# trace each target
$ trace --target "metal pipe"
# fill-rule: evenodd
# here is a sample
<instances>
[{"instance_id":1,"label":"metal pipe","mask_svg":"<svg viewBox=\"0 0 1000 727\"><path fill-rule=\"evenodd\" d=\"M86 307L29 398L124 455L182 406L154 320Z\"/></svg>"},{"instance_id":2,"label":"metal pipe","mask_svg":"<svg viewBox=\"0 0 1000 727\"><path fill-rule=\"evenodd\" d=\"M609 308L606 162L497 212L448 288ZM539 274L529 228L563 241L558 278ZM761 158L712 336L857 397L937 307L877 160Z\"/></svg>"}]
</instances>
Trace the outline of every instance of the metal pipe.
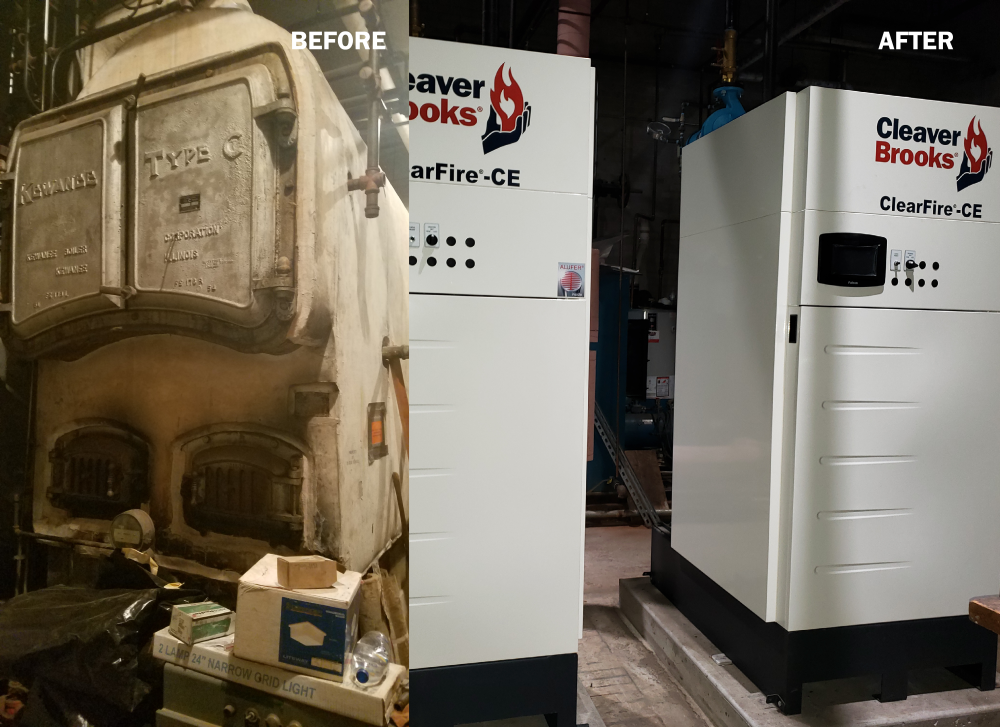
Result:
<instances>
[{"instance_id":1,"label":"metal pipe","mask_svg":"<svg viewBox=\"0 0 1000 727\"><path fill-rule=\"evenodd\" d=\"M622 303L621 297L624 274L623 264L625 209L626 147L627 131L626 115L628 48L628 23L626 22L623 29L623 55L622 120L620 212L619 257L618 261L619 275L617 310L616 381L616 396L614 404L614 413L615 439L620 443L620 388L622 327L621 322ZM621 465L618 447L615 453L615 476L620 479ZM627 19L629 14L629 0L626 0L625 14Z\"/></svg>"},{"instance_id":2,"label":"metal pipe","mask_svg":"<svg viewBox=\"0 0 1000 727\"><path fill-rule=\"evenodd\" d=\"M14 588L14 594L19 596L22 581L24 556L23 549L23 541L19 534L20 526L20 493L14 493L14 530L17 543L17 551L15 556L16 572Z\"/></svg>"},{"instance_id":3,"label":"metal pipe","mask_svg":"<svg viewBox=\"0 0 1000 727\"><path fill-rule=\"evenodd\" d=\"M665 234L665 226L671 220L665 219L661 220L660 233L660 250L658 270L657 299L658 301L663 298L662 289L662 281L664 269Z\"/></svg>"},{"instance_id":4,"label":"metal pipe","mask_svg":"<svg viewBox=\"0 0 1000 727\"><path fill-rule=\"evenodd\" d=\"M48 64L50 12L51 0L45 0L43 16L42 51L42 80L41 99L42 111L45 107L46 83Z\"/></svg>"},{"instance_id":5,"label":"metal pipe","mask_svg":"<svg viewBox=\"0 0 1000 727\"><path fill-rule=\"evenodd\" d=\"M737 29L739 18L739 0L726 0L725 11L725 29Z\"/></svg>"},{"instance_id":6,"label":"metal pipe","mask_svg":"<svg viewBox=\"0 0 1000 727\"><path fill-rule=\"evenodd\" d=\"M419 20L419 4L418 0L410 0L410 37L421 37L422 35L423 27Z\"/></svg>"},{"instance_id":7,"label":"metal pipe","mask_svg":"<svg viewBox=\"0 0 1000 727\"><path fill-rule=\"evenodd\" d=\"M60 61L65 54L73 52L119 34L153 21L182 9L189 10L193 7L192 0L176 0L137 16L128 18L97 28L86 34L76 37L57 51L54 58L51 69L51 81L49 85L50 95L50 107L55 107L55 79L57 75Z\"/></svg>"},{"instance_id":8,"label":"metal pipe","mask_svg":"<svg viewBox=\"0 0 1000 727\"><path fill-rule=\"evenodd\" d=\"M775 43L777 31L777 21L778 5L777 0L766 0L765 17L764 58L763 87L763 97L764 101L770 100L774 94L774 80L776 60L776 47Z\"/></svg>"},{"instance_id":9,"label":"metal pipe","mask_svg":"<svg viewBox=\"0 0 1000 727\"><path fill-rule=\"evenodd\" d=\"M324 76L331 81L339 80L357 75L361 69L368 65L365 61L359 61L354 63L324 72Z\"/></svg>"},{"instance_id":10,"label":"metal pipe","mask_svg":"<svg viewBox=\"0 0 1000 727\"><path fill-rule=\"evenodd\" d=\"M365 216L370 219L378 217L379 213L378 197L381 189L385 184L385 176L380 167L380 138L382 95L381 66L380 65L381 53L373 48L369 52L369 65L361 70L361 78L369 84L369 97L366 141L367 145L367 167L365 173L361 178L348 180L348 189L352 191L364 190L366 198ZM369 31L373 31L382 24L372 0L363 0L358 4L358 9L364 20Z\"/></svg>"},{"instance_id":11,"label":"metal pipe","mask_svg":"<svg viewBox=\"0 0 1000 727\"><path fill-rule=\"evenodd\" d=\"M514 34L515 8L516 0L509 0L509 26L508 30L509 34L508 43L508 48L513 48Z\"/></svg>"},{"instance_id":12,"label":"metal pipe","mask_svg":"<svg viewBox=\"0 0 1000 727\"><path fill-rule=\"evenodd\" d=\"M30 89L30 65L31 61L30 44L31 34L30 11L30 7L26 5L25 10L24 51L24 64L22 77L24 90L26 99L31 107L35 112L39 112L43 109L39 104L35 102Z\"/></svg>"},{"instance_id":13,"label":"metal pipe","mask_svg":"<svg viewBox=\"0 0 1000 727\"><path fill-rule=\"evenodd\" d=\"M642 219L650 223L654 222L655 208L654 209L654 215L647 215L638 213L634 214L633 221L633 252L632 269L639 270L639 255L640 239L639 220ZM647 245L648 243L648 228L647 230Z\"/></svg>"},{"instance_id":14,"label":"metal pipe","mask_svg":"<svg viewBox=\"0 0 1000 727\"><path fill-rule=\"evenodd\" d=\"M18 536L29 537L41 541L48 541L57 543L97 548L107 550L115 550L115 546L108 543L57 536L22 530L18 527L14 530Z\"/></svg>"},{"instance_id":15,"label":"metal pipe","mask_svg":"<svg viewBox=\"0 0 1000 727\"><path fill-rule=\"evenodd\" d=\"M588 57L589 53L591 0L561 0L558 4L556 54L580 57Z\"/></svg>"},{"instance_id":16,"label":"metal pipe","mask_svg":"<svg viewBox=\"0 0 1000 727\"><path fill-rule=\"evenodd\" d=\"M379 70L379 51L373 47L370 54L374 86L369 108L368 129L367 167L366 173L369 178L374 179L381 173L380 166L380 156L381 90L382 86ZM366 202L365 213L367 218L376 218L379 213L378 197L381 185L373 184L366 187Z\"/></svg>"},{"instance_id":17,"label":"metal pipe","mask_svg":"<svg viewBox=\"0 0 1000 727\"><path fill-rule=\"evenodd\" d=\"M598 511L586 510L586 520L613 519L623 519L637 517L641 517L637 511L628 509L630 510L618 509L620 510ZM670 520L672 513L672 509L658 509L654 511L662 520Z\"/></svg>"},{"instance_id":18,"label":"metal pipe","mask_svg":"<svg viewBox=\"0 0 1000 727\"><path fill-rule=\"evenodd\" d=\"M734 83L737 69L736 62L737 29L739 16L739 0L726 0L724 43L722 48L714 48L712 49L721 52L721 59L712 65L721 67L721 81L725 86Z\"/></svg>"}]
</instances>

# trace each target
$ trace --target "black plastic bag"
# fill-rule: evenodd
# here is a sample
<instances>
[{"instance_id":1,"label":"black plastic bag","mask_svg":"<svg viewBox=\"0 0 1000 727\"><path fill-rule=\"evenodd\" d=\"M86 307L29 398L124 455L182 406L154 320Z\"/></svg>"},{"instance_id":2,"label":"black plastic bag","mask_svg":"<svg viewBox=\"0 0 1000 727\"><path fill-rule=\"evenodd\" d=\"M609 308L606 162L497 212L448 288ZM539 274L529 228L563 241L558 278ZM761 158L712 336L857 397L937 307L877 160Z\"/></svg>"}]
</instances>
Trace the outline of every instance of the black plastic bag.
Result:
<instances>
[{"instance_id":1,"label":"black plastic bag","mask_svg":"<svg viewBox=\"0 0 1000 727\"><path fill-rule=\"evenodd\" d=\"M156 589L131 590L119 589L100 590L75 587L56 586L18 596L0 607L0 678L13 678L29 685L30 693L21 723L27 726L56 724L93 725L112 725L134 710L152 689L139 677L138 656L147 639L147 625L156 618L160 591Z\"/></svg>"}]
</instances>

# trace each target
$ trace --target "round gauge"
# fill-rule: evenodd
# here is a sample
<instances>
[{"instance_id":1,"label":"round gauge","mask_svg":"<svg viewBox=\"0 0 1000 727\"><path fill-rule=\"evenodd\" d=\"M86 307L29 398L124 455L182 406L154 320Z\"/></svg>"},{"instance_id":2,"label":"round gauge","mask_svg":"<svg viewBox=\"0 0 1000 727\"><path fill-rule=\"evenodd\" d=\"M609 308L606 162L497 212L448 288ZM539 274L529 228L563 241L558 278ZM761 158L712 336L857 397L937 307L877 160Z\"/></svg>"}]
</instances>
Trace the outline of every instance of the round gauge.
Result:
<instances>
[{"instance_id":1,"label":"round gauge","mask_svg":"<svg viewBox=\"0 0 1000 727\"><path fill-rule=\"evenodd\" d=\"M140 509L133 509L121 513L114 518L111 527L111 534L112 544L117 548L132 548L138 550L144 550L152 546L155 534L155 528L152 520L146 512Z\"/></svg>"}]
</instances>

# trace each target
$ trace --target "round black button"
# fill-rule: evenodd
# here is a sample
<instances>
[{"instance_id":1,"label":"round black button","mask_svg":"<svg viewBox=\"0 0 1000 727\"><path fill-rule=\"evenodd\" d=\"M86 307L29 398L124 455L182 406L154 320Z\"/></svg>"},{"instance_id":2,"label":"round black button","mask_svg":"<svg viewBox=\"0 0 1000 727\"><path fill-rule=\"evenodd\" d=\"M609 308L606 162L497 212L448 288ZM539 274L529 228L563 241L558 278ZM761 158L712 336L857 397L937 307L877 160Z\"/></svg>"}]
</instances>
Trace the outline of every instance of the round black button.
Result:
<instances>
[{"instance_id":1,"label":"round black button","mask_svg":"<svg viewBox=\"0 0 1000 727\"><path fill-rule=\"evenodd\" d=\"M939 268L939 264L938 262L934 262L932 265L932 267L934 270L938 270Z\"/></svg>"},{"instance_id":2,"label":"round black button","mask_svg":"<svg viewBox=\"0 0 1000 727\"><path fill-rule=\"evenodd\" d=\"M907 279L905 282L905 284L912 287L913 282L912 279Z\"/></svg>"},{"instance_id":3,"label":"round black button","mask_svg":"<svg viewBox=\"0 0 1000 727\"><path fill-rule=\"evenodd\" d=\"M455 267L457 261L453 258L448 258L446 262L447 266L451 268Z\"/></svg>"},{"instance_id":4,"label":"round black button","mask_svg":"<svg viewBox=\"0 0 1000 727\"><path fill-rule=\"evenodd\" d=\"M938 286L938 282L935 278L931 283L932 287L936 287L935 288Z\"/></svg>"},{"instance_id":5,"label":"round black button","mask_svg":"<svg viewBox=\"0 0 1000 727\"><path fill-rule=\"evenodd\" d=\"M455 237L454 236L450 236L446 238L446 244L450 246L454 246L457 242Z\"/></svg>"},{"instance_id":6,"label":"round black button","mask_svg":"<svg viewBox=\"0 0 1000 727\"><path fill-rule=\"evenodd\" d=\"M898 280L897 278L893 278L891 282L892 285L894 286L898 285Z\"/></svg>"},{"instance_id":7,"label":"round black button","mask_svg":"<svg viewBox=\"0 0 1000 727\"><path fill-rule=\"evenodd\" d=\"M409 265L414 266L417 264L417 259L416 257L411 255L410 257L409 255Z\"/></svg>"},{"instance_id":8,"label":"round black button","mask_svg":"<svg viewBox=\"0 0 1000 727\"><path fill-rule=\"evenodd\" d=\"M466 260L466 267L472 269L475 265L475 261L471 259L467 259L469 260Z\"/></svg>"},{"instance_id":9,"label":"round black button","mask_svg":"<svg viewBox=\"0 0 1000 727\"><path fill-rule=\"evenodd\" d=\"M925 269L926 267L926 263L925 261L921 261L919 264L920 269Z\"/></svg>"},{"instance_id":10,"label":"round black button","mask_svg":"<svg viewBox=\"0 0 1000 727\"><path fill-rule=\"evenodd\" d=\"M918 282L918 283L920 287L924 287L925 283L925 281L924 279L920 279Z\"/></svg>"},{"instance_id":11,"label":"round black button","mask_svg":"<svg viewBox=\"0 0 1000 727\"><path fill-rule=\"evenodd\" d=\"M427 260L427 264L431 267L436 266L437 262L436 258L430 256Z\"/></svg>"},{"instance_id":12,"label":"round black button","mask_svg":"<svg viewBox=\"0 0 1000 727\"><path fill-rule=\"evenodd\" d=\"M426 241L429 246L436 246L438 243L438 239L436 235L431 234L426 237Z\"/></svg>"},{"instance_id":13,"label":"round black button","mask_svg":"<svg viewBox=\"0 0 1000 727\"><path fill-rule=\"evenodd\" d=\"M470 238L466 238L465 242L466 246L471 248L475 245L475 241L474 238L468 237Z\"/></svg>"}]
</instances>

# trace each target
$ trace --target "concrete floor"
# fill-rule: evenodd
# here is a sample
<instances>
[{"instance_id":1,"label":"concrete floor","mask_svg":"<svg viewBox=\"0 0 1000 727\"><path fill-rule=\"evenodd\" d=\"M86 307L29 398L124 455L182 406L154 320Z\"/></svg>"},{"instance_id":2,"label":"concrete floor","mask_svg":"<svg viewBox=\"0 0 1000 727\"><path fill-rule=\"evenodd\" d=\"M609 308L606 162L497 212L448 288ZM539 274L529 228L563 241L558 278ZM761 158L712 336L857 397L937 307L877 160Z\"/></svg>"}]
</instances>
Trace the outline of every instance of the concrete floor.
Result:
<instances>
[{"instance_id":1,"label":"concrete floor","mask_svg":"<svg viewBox=\"0 0 1000 727\"><path fill-rule=\"evenodd\" d=\"M609 606L617 609L619 602L619 579L639 577L650 569L651 531L644 527L615 526L586 528L584 606Z\"/></svg>"},{"instance_id":2,"label":"concrete floor","mask_svg":"<svg viewBox=\"0 0 1000 727\"><path fill-rule=\"evenodd\" d=\"M710 721L671 674L664 669L649 646L619 613L619 579L639 577L650 568L651 532L644 527L613 526L587 529L585 553L584 632L579 648L579 675L582 686L599 716L587 712L581 704L578 718L595 727L712 727ZM477 724L471 727L545 727L546 723L542 716Z\"/></svg>"},{"instance_id":3,"label":"concrete floor","mask_svg":"<svg viewBox=\"0 0 1000 727\"><path fill-rule=\"evenodd\" d=\"M580 679L606 725L628 727L711 727L711 722L680 685L662 666L648 645L622 617L619 609L619 579L639 577L650 568L651 532L644 527L613 526L586 529L584 609L584 634L580 646Z\"/></svg>"}]
</instances>

